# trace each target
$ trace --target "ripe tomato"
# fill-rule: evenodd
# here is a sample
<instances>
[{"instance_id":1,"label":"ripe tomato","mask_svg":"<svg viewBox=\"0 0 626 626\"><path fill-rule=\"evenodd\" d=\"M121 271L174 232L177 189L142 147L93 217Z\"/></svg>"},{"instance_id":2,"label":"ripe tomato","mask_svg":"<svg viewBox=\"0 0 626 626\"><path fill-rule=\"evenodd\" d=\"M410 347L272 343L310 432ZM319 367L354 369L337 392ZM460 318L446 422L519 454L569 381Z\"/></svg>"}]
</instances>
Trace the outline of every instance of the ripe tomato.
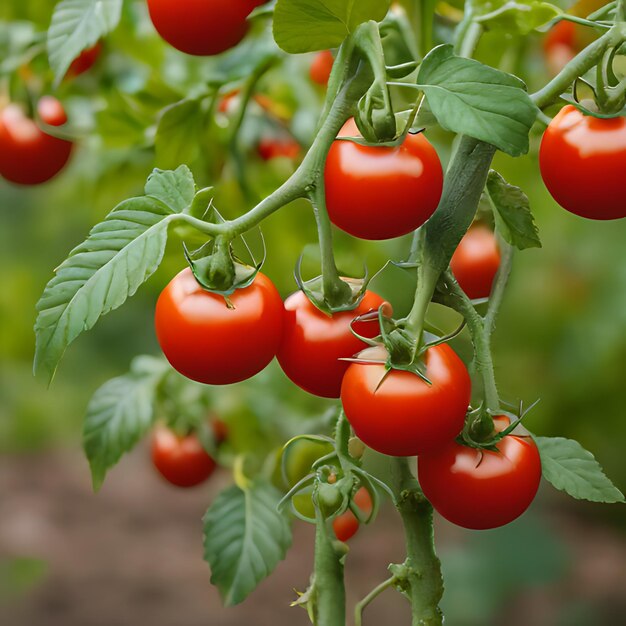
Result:
<instances>
[{"instance_id":1,"label":"ripe tomato","mask_svg":"<svg viewBox=\"0 0 626 626\"><path fill-rule=\"evenodd\" d=\"M543 49L547 52L558 46L564 46L574 50L577 46L576 27L574 23L566 20L562 20L549 30L543 42Z\"/></svg>"},{"instance_id":2,"label":"ripe tomato","mask_svg":"<svg viewBox=\"0 0 626 626\"><path fill-rule=\"evenodd\" d=\"M439 513L450 522L463 527L476 530L495 528L509 523L521 515L531 505L539 486L541 475L541 461L537 447L531 437L508 435L497 444L498 452L481 451L451 441L444 447L418 457L418 478L425 495ZM501 416L494 420L497 432L503 430L511 423L507 417Z\"/></svg>"},{"instance_id":3,"label":"ripe tomato","mask_svg":"<svg viewBox=\"0 0 626 626\"><path fill-rule=\"evenodd\" d=\"M327 86L334 63L334 58L332 54L329 50L324 50L316 54L310 67L310 77L312 81L322 86Z\"/></svg>"},{"instance_id":4,"label":"ripe tomato","mask_svg":"<svg viewBox=\"0 0 626 626\"><path fill-rule=\"evenodd\" d=\"M373 147L362 146L353 142L336 140L331 147L325 168L326 198L329 216L334 224L351 235L364 239L379 240L397 237L411 232L427 221L437 207L442 193L443 175L441 164L436 151L421 132L417 135L409 135L401 146L394 148L381 146ZM355 121L351 118L339 132L339 137L360 137Z\"/></svg>"},{"instance_id":5,"label":"ripe tomato","mask_svg":"<svg viewBox=\"0 0 626 626\"><path fill-rule=\"evenodd\" d=\"M400 370L391 370L383 381L387 371L384 364L351 363L344 377L341 390L341 398L346 416L358 437L373 450L392 456L411 456L435 449L454 439L462 430L471 395L471 381L465 365L448 344L428 348L425 356L426 374L432 384L427 383L415 374ZM368 358L368 349L361 354L364 359Z\"/></svg>"},{"instance_id":6,"label":"ripe tomato","mask_svg":"<svg viewBox=\"0 0 626 626\"><path fill-rule=\"evenodd\" d=\"M351 537L355 535L359 528L359 522L357 518L351 510L347 510L333 520L333 529L338 540L344 542L348 541ZM369 493L365 487L361 487L354 496L353 500L357 507L367 516L371 513L373 504Z\"/></svg>"},{"instance_id":7,"label":"ripe tomato","mask_svg":"<svg viewBox=\"0 0 626 626\"><path fill-rule=\"evenodd\" d=\"M204 482L215 471L216 463L203 448L196 435L192 434L182 437L165 427L158 427L153 434L151 448L151 453L153 464L162 476L173 485L180 487L192 487Z\"/></svg>"},{"instance_id":8,"label":"ripe tomato","mask_svg":"<svg viewBox=\"0 0 626 626\"><path fill-rule=\"evenodd\" d=\"M19 105L9 104L0 111L0 175L11 182L24 185L33 185L45 182L52 178L62 170L69 160L73 146L72 142L51 136L40 129L34 121L26 116ZM44 96L39 101L37 106L38 114L42 121L49 126L61 126L67 122L67 116L60 102L51 96Z\"/></svg>"},{"instance_id":9,"label":"ripe tomato","mask_svg":"<svg viewBox=\"0 0 626 626\"><path fill-rule=\"evenodd\" d=\"M303 389L315 395L328 398L338 398L340 394L342 379L350 363L338 359L351 357L367 346L350 332L351 323L355 318L379 307L384 302L377 294L368 291L357 308L352 311L338 312L329 317L314 306L302 291L298 291L285 300L285 322L283 338L277 357L284 372L292 381ZM377 321L359 323L355 324L355 331L364 336L373 338L381 332Z\"/></svg>"},{"instance_id":10,"label":"ripe tomato","mask_svg":"<svg viewBox=\"0 0 626 626\"><path fill-rule=\"evenodd\" d=\"M74 78L88 71L95 63L101 54L102 48L102 44L98 41L95 45L82 51L78 57L72 62L66 74L66 78Z\"/></svg>"},{"instance_id":11,"label":"ripe tomato","mask_svg":"<svg viewBox=\"0 0 626 626\"><path fill-rule=\"evenodd\" d=\"M451 269L460 286L471 299L476 299L489 297L494 279L500 264L500 254L494 233L487 226L477 225L471 227L461 241L452 258L450 264Z\"/></svg>"},{"instance_id":12,"label":"ripe tomato","mask_svg":"<svg viewBox=\"0 0 626 626\"><path fill-rule=\"evenodd\" d=\"M164 353L171 365L188 378L207 384L228 384L238 382L251 377L266 367L276 354L281 341L283 322L283 303L273 283L264 275L259 273L252 284L246 288L237 290L230 297L233 308L229 308L223 297L204 290L196 281L190 269L186 268L177 275L162 292L157 302L155 320L157 337Z\"/></svg>"},{"instance_id":13,"label":"ripe tomato","mask_svg":"<svg viewBox=\"0 0 626 626\"><path fill-rule=\"evenodd\" d=\"M539 155L541 173L546 186L555 200L564 208L574 214L591 219L608 220L626 217L626 203L623 180L626 169L626 117L602 119L584 115L572 105L567 105L553 119L544 133Z\"/></svg>"},{"instance_id":14,"label":"ripe tomato","mask_svg":"<svg viewBox=\"0 0 626 626\"><path fill-rule=\"evenodd\" d=\"M215 55L235 46L242 40L248 29L247 17L255 7L264 4L265 0L195 0L147 0L150 17L156 29L162 38L175 48L188 54L200 56Z\"/></svg>"},{"instance_id":15,"label":"ripe tomato","mask_svg":"<svg viewBox=\"0 0 626 626\"><path fill-rule=\"evenodd\" d=\"M283 157L290 159L296 159L300 153L300 143L289 137L284 138L264 138L260 140L257 148L259 155L265 162L276 158Z\"/></svg>"}]
</instances>

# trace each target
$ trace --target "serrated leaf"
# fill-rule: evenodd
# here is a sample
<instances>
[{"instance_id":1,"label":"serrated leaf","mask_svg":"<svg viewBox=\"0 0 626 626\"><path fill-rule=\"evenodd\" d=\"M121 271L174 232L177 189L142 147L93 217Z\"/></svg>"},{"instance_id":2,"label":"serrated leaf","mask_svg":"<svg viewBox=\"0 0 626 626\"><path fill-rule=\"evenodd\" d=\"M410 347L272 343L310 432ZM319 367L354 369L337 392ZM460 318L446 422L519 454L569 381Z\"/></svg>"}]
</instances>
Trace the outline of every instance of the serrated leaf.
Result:
<instances>
[{"instance_id":1,"label":"serrated leaf","mask_svg":"<svg viewBox=\"0 0 626 626\"><path fill-rule=\"evenodd\" d=\"M212 573L211 581L219 590L225 605L230 606L240 603L268 576L285 556L292 539L290 524L286 515L278 512L277 506L281 498L281 493L268 482L255 481L245 491L234 485L220 493L203 518L205 559L211 567Z\"/></svg>"},{"instance_id":2,"label":"serrated leaf","mask_svg":"<svg viewBox=\"0 0 626 626\"><path fill-rule=\"evenodd\" d=\"M527 35L535 29L545 24L561 13L560 9L552 4L536 0L480 0L473 6L478 14L475 20L488 30L499 30L509 35L514 34Z\"/></svg>"},{"instance_id":3,"label":"serrated leaf","mask_svg":"<svg viewBox=\"0 0 626 626\"><path fill-rule=\"evenodd\" d=\"M156 195L135 198L122 202L99 224L94 227L85 241L73 250L56 271L56 275L46 286L37 306L38 315L35 325L36 339L35 372L43 370L51 380L65 349L81 333L92 328L100 317L122 305L154 272L160 264L165 250L169 224L179 218L181 212L167 205L166 201L180 209L181 188L186 193L184 181L189 181L184 167L175 173L155 172L146 189Z\"/></svg>"},{"instance_id":4,"label":"serrated leaf","mask_svg":"<svg viewBox=\"0 0 626 626\"><path fill-rule=\"evenodd\" d=\"M174 167L181 163L192 163L197 157L199 153L199 145L198 138L203 129L203 120L200 100L194 99L186 99L166 107L162 112L158 122L155 140L156 164L160 167Z\"/></svg>"},{"instance_id":5,"label":"serrated leaf","mask_svg":"<svg viewBox=\"0 0 626 626\"><path fill-rule=\"evenodd\" d=\"M64 77L72 61L77 58L83 50L96 44L100 38L116 28L120 20L123 0L62 0L55 7L48 33L47 46L49 59L57 84Z\"/></svg>"},{"instance_id":6,"label":"serrated leaf","mask_svg":"<svg viewBox=\"0 0 626 626\"><path fill-rule=\"evenodd\" d=\"M96 492L101 487L107 471L119 461L123 454L129 452L150 429L154 421L154 404L156 389L163 376L169 369L163 360L145 356L135 359L128 374L109 380L96 391L89 403L83 429L83 447L91 468L93 487Z\"/></svg>"},{"instance_id":7,"label":"serrated leaf","mask_svg":"<svg viewBox=\"0 0 626 626\"><path fill-rule=\"evenodd\" d=\"M525 193L519 188L509 184L497 171L491 170L489 174L486 186L486 191L494 216L496 229L509 244L521 250L528 248L542 246L532 212L531 212L529 200Z\"/></svg>"},{"instance_id":8,"label":"serrated leaf","mask_svg":"<svg viewBox=\"0 0 626 626\"><path fill-rule=\"evenodd\" d=\"M614 486L592 454L583 448L577 441L559 437L535 437L540 452L544 478L550 482L554 487L577 499L583 499L595 502L612 503L621 503L625 502L624 496L618 488Z\"/></svg>"},{"instance_id":9,"label":"serrated leaf","mask_svg":"<svg viewBox=\"0 0 626 626\"><path fill-rule=\"evenodd\" d=\"M455 56L451 45L439 45L424 58L417 77L418 84L423 90L431 110L443 128L484 141L513 156L517 156L529 152L529 131L536 118L538 110L526 91L525 85L519 78L470 59Z\"/></svg>"},{"instance_id":10,"label":"serrated leaf","mask_svg":"<svg viewBox=\"0 0 626 626\"><path fill-rule=\"evenodd\" d=\"M196 190L195 183L191 170L185 165L181 165L175 170L165 170L155 169L150 175L145 186L145 194L161 201L173 211L179 213L183 212L190 207L194 199Z\"/></svg>"},{"instance_id":11,"label":"serrated leaf","mask_svg":"<svg viewBox=\"0 0 626 626\"><path fill-rule=\"evenodd\" d=\"M275 40L282 49L290 53L303 53L339 47L346 37L362 23L372 20L379 21L385 17L390 5L390 0L278 0L274 12L273 28Z\"/></svg>"}]
</instances>

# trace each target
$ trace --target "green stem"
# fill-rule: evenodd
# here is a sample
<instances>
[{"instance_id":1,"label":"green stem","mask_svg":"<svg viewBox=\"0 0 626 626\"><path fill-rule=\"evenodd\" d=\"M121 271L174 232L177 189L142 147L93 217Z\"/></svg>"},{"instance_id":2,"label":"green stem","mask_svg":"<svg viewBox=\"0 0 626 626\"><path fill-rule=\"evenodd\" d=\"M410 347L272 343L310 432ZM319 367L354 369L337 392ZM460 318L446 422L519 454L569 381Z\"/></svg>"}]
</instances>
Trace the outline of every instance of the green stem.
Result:
<instances>
[{"instance_id":1,"label":"green stem","mask_svg":"<svg viewBox=\"0 0 626 626\"><path fill-rule=\"evenodd\" d=\"M410 470L407 458L392 458L392 486L395 498L395 505L399 512L403 523L407 550L407 558L404 564L404 590L411 603L412 626L442 626L443 616L439 606L444 590L440 561L435 553L433 523L433 508L423 494L416 479Z\"/></svg>"},{"instance_id":2,"label":"green stem","mask_svg":"<svg viewBox=\"0 0 626 626\"><path fill-rule=\"evenodd\" d=\"M500 264L495 278L490 297L487 312L485 316L485 326L488 333L491 334L495 327L495 320L501 306L504 294L511 270L514 251L513 247L500 238L498 245L501 252Z\"/></svg>"},{"instance_id":3,"label":"green stem","mask_svg":"<svg viewBox=\"0 0 626 626\"><path fill-rule=\"evenodd\" d=\"M470 21L470 22L459 45L458 55L464 57L472 57L475 51L479 41L483 33L483 27L478 23L474 21Z\"/></svg>"},{"instance_id":4,"label":"green stem","mask_svg":"<svg viewBox=\"0 0 626 626\"><path fill-rule=\"evenodd\" d=\"M566 65L561 72L540 90L530 96L537 106L542 109L553 103L578 77L584 74L600 62L605 52L608 48L619 44L626 36L623 25L617 24L601 37L585 48Z\"/></svg>"},{"instance_id":5,"label":"green stem","mask_svg":"<svg viewBox=\"0 0 626 626\"><path fill-rule=\"evenodd\" d=\"M616 11L616 22L626 22L626 0L617 0Z\"/></svg>"},{"instance_id":6,"label":"green stem","mask_svg":"<svg viewBox=\"0 0 626 626\"><path fill-rule=\"evenodd\" d=\"M355 614L354 618L355 626L362 626L362 616L364 609L384 591L395 584L396 580L396 576L392 576L374 588L371 592L355 605Z\"/></svg>"}]
</instances>

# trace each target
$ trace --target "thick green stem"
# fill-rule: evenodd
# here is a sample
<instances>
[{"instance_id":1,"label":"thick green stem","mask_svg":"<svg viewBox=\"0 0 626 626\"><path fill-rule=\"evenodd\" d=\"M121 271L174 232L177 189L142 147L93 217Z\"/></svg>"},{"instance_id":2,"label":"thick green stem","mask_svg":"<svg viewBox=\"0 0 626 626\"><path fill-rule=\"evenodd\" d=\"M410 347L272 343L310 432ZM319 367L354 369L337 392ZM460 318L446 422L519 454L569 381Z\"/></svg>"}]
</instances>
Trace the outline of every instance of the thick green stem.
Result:
<instances>
[{"instance_id":1,"label":"thick green stem","mask_svg":"<svg viewBox=\"0 0 626 626\"><path fill-rule=\"evenodd\" d=\"M392 478L395 503L403 522L407 552L404 575L403 588L411 603L412 626L442 626L443 616L439 606L444 588L440 562L435 552L433 524L433 509L421 491L418 482L410 470L407 458L393 458L392 463Z\"/></svg>"}]
</instances>

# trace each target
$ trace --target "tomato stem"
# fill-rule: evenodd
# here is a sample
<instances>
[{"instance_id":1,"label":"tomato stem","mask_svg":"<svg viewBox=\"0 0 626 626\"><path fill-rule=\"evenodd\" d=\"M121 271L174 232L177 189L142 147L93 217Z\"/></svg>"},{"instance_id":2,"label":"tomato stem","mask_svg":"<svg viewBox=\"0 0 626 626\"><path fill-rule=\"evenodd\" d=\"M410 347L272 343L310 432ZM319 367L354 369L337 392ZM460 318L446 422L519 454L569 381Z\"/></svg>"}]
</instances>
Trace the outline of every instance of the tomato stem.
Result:
<instances>
[{"instance_id":1,"label":"tomato stem","mask_svg":"<svg viewBox=\"0 0 626 626\"><path fill-rule=\"evenodd\" d=\"M387 589L395 584L398 578L394 575L378 585L371 591L360 601L355 605L354 618L354 622L355 626L362 626L362 615L365 608L382 593Z\"/></svg>"}]
</instances>

